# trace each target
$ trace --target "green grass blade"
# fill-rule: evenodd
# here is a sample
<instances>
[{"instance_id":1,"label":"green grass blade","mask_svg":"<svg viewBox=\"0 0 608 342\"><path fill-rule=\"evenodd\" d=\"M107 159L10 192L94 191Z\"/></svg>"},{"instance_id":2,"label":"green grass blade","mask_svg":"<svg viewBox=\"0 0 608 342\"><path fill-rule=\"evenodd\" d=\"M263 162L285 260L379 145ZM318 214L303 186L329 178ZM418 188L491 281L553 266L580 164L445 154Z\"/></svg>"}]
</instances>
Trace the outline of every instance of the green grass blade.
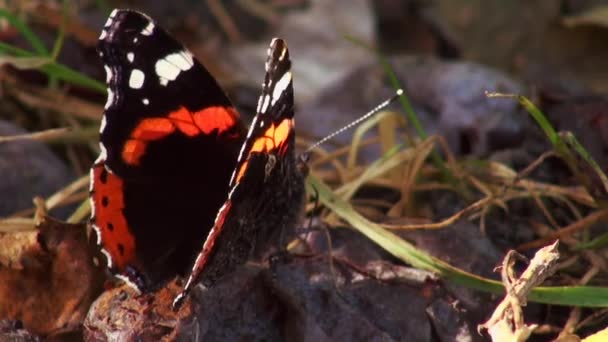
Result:
<instances>
[{"instance_id":1,"label":"green grass blade","mask_svg":"<svg viewBox=\"0 0 608 342\"><path fill-rule=\"evenodd\" d=\"M9 64L20 70L39 69L47 65L53 61L48 57L40 57L36 56L30 57L15 57L8 55L0 55L0 65Z\"/></svg>"},{"instance_id":2,"label":"green grass blade","mask_svg":"<svg viewBox=\"0 0 608 342\"><path fill-rule=\"evenodd\" d=\"M67 23L68 15L69 15L68 11L69 7L68 8L69 0L63 0L62 5L62 18L60 26L58 35L53 45L53 48L51 54L52 60L56 61L62 49L65 37Z\"/></svg>"},{"instance_id":3,"label":"green grass blade","mask_svg":"<svg viewBox=\"0 0 608 342\"><path fill-rule=\"evenodd\" d=\"M415 267L437 273L438 275L451 282L474 289L497 294L504 294L504 289L500 282L478 276L454 267L422 251L393 233L366 219L352 208L349 204L333 194L329 187L313 176L309 176L307 182L308 187L313 189L319 194L319 201L347 222L356 230L363 234L388 252L403 261ZM530 301L548 304L587 307L608 307L608 288L584 286L574 287L538 287L533 289L528 299Z\"/></svg>"},{"instance_id":4,"label":"green grass blade","mask_svg":"<svg viewBox=\"0 0 608 342\"><path fill-rule=\"evenodd\" d=\"M360 40L354 37L346 35L345 38L355 44L375 54L378 61L384 70L388 77L392 87L395 89L404 89L403 95L399 97L400 102L406 113L408 119L421 139L426 139L428 136L416 114L410 101L406 94L405 89L401 84L393 71L387 58L377 50ZM444 164L443 158L434 150L431 154L432 161L441 171L445 179L450 183L458 186L458 182L452 173ZM467 190L461 187L462 193L466 196L467 194Z\"/></svg>"},{"instance_id":5,"label":"green grass blade","mask_svg":"<svg viewBox=\"0 0 608 342\"><path fill-rule=\"evenodd\" d=\"M106 85L103 83L89 77L66 66L55 62L44 66L41 70L51 76L55 76L57 79L94 90L104 94L106 93Z\"/></svg>"},{"instance_id":6,"label":"green grass blade","mask_svg":"<svg viewBox=\"0 0 608 342\"><path fill-rule=\"evenodd\" d=\"M40 66L38 69L46 74L50 77L54 77L61 80L95 90L105 94L106 90L105 84L100 82L74 70L66 66L53 61L48 61L50 62ZM32 58L38 56L33 53L5 43L0 42L0 51L3 55L8 54L20 57Z\"/></svg>"},{"instance_id":7,"label":"green grass blade","mask_svg":"<svg viewBox=\"0 0 608 342\"><path fill-rule=\"evenodd\" d=\"M37 35L20 19L16 16L5 9L0 9L0 18L5 18L11 26L15 28L19 32L20 32L36 52L39 55L49 56L49 52Z\"/></svg>"},{"instance_id":8,"label":"green grass blade","mask_svg":"<svg viewBox=\"0 0 608 342\"><path fill-rule=\"evenodd\" d=\"M574 249L575 250L583 250L596 249L604 247L608 245L608 233L604 233L590 241L578 244Z\"/></svg>"},{"instance_id":9,"label":"green grass blade","mask_svg":"<svg viewBox=\"0 0 608 342\"><path fill-rule=\"evenodd\" d=\"M14 46L3 42L0 42L0 55L10 55L26 57L40 57L30 52Z\"/></svg>"},{"instance_id":10,"label":"green grass blade","mask_svg":"<svg viewBox=\"0 0 608 342\"><path fill-rule=\"evenodd\" d=\"M350 36L345 36L345 39L375 54L378 60L388 77L391 86L395 89L404 89L392 69L386 57L372 47L357 38ZM425 139L429 136L424 129L414 110L408 97L406 96L404 90L404 95L400 96L399 100L407 115L409 120L420 138Z\"/></svg>"},{"instance_id":11,"label":"green grass blade","mask_svg":"<svg viewBox=\"0 0 608 342\"><path fill-rule=\"evenodd\" d=\"M548 138L551 143L557 151L561 153L564 152L565 147L559 135L542 112L529 99L522 95L498 93L499 92L486 92L486 96L489 98L498 97L511 98L515 98L526 111L530 114L540 127Z\"/></svg>"},{"instance_id":12,"label":"green grass blade","mask_svg":"<svg viewBox=\"0 0 608 342\"><path fill-rule=\"evenodd\" d=\"M608 178L588 151L585 149L571 132L564 132L559 135L566 143L569 146L581 156L595 171L602 182L604 187L605 192L608 193Z\"/></svg>"}]
</instances>

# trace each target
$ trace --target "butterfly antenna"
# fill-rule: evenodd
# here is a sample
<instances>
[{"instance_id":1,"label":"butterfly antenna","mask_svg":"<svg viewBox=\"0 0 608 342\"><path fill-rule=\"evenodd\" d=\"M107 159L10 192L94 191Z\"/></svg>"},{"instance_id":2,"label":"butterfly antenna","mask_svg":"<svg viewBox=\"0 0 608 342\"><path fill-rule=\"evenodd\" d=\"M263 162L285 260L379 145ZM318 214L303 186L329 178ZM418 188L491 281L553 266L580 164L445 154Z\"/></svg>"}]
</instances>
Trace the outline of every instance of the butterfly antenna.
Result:
<instances>
[{"instance_id":1,"label":"butterfly antenna","mask_svg":"<svg viewBox=\"0 0 608 342\"><path fill-rule=\"evenodd\" d=\"M397 89L394 95L378 105L374 108L362 116L343 127L337 130L313 144L309 148L304 151L305 156L306 155L315 148L321 145L327 141L349 129L359 124L375 114L386 107L399 98L403 93L403 89Z\"/></svg>"}]
</instances>

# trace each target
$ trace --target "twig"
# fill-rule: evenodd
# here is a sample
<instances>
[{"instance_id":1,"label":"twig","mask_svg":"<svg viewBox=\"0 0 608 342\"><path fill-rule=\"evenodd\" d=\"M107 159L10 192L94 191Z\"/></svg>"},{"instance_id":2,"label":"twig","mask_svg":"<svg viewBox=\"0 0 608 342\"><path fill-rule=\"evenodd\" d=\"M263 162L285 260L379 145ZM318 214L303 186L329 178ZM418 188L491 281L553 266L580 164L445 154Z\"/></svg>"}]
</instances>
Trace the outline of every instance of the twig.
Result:
<instances>
[{"instance_id":1,"label":"twig","mask_svg":"<svg viewBox=\"0 0 608 342\"><path fill-rule=\"evenodd\" d=\"M29 140L46 141L59 138L60 137L69 131L69 128L54 128L46 130L37 132L23 134L8 136L0 136L0 144L2 143L11 142L19 140Z\"/></svg>"},{"instance_id":2,"label":"twig","mask_svg":"<svg viewBox=\"0 0 608 342\"><path fill-rule=\"evenodd\" d=\"M498 305L490 319L478 327L478 329L486 329L490 335L493 341L525 341L538 325L526 325L523 319L523 315L521 307L526 305L527 297L533 288L540 284L556 270L557 262L559 258L559 254L557 250L558 240L554 243L541 249L537 252L527 268L518 279L511 268L515 263L513 258L520 255L513 251L508 253L503 262L502 271L504 285L507 293L502 302Z\"/></svg>"},{"instance_id":3,"label":"twig","mask_svg":"<svg viewBox=\"0 0 608 342\"><path fill-rule=\"evenodd\" d=\"M516 248L519 251L526 250L539 247L553 240L557 239L561 239L564 237L569 236L576 232L584 229L595 223L600 220L608 216L608 209L603 209L594 212L590 214L582 219L571 224L548 235L539 239L526 243L521 245Z\"/></svg>"}]
</instances>

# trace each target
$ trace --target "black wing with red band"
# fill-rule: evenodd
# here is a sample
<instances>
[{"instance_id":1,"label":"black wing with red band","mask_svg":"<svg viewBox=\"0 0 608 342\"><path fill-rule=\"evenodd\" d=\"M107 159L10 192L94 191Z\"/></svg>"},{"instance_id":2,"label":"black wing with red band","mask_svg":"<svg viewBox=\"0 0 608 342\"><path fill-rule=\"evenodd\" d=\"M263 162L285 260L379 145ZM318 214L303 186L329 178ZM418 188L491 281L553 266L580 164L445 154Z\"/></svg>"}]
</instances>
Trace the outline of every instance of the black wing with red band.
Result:
<instances>
[{"instance_id":1,"label":"black wing with red band","mask_svg":"<svg viewBox=\"0 0 608 342\"><path fill-rule=\"evenodd\" d=\"M274 38L269 48L266 66L266 74L261 95L258 102L257 111L239 155L230 183L230 191L200 252L182 293L175 300L174 307L179 307L193 285L201 281L205 285L209 285L247 260L254 248L295 223L303 203L304 187L304 177L297 166L295 154L294 106L291 64L286 43L282 40Z\"/></svg>"},{"instance_id":2,"label":"black wing with red band","mask_svg":"<svg viewBox=\"0 0 608 342\"><path fill-rule=\"evenodd\" d=\"M96 230L111 271L144 292L179 273L185 273L199 251L184 290L175 300L176 308L199 279L207 286L246 261L255 247L295 223L303 203L304 177L296 164L292 75L288 49L284 41L275 38L269 47L264 84L253 123L247 132L230 102L211 75L189 52L144 14L126 10L114 10L106 23L99 40L99 52L107 72L108 97L100 130L100 153L91 170L92 225Z\"/></svg>"},{"instance_id":3,"label":"black wing with red band","mask_svg":"<svg viewBox=\"0 0 608 342\"><path fill-rule=\"evenodd\" d=\"M105 25L99 39L98 50L107 74L108 97L100 130L100 154L91 170L92 225L96 230L111 271L125 279L142 291L187 270L187 266L191 263L229 190L228 183L246 133L238 114L213 77L186 49L148 17L140 13L127 10L114 10Z\"/></svg>"}]
</instances>

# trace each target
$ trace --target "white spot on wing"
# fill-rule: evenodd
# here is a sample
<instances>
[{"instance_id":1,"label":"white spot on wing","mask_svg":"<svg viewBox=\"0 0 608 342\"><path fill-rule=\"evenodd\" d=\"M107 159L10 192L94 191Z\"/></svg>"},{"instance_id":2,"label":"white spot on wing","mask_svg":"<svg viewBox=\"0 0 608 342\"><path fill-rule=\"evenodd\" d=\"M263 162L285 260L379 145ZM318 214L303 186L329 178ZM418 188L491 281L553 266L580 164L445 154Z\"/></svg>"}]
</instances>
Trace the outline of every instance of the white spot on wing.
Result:
<instances>
[{"instance_id":1,"label":"white spot on wing","mask_svg":"<svg viewBox=\"0 0 608 342\"><path fill-rule=\"evenodd\" d=\"M133 69L131 72L129 80L129 87L133 89L140 89L143 85L145 79L145 75L144 74L141 70L137 69Z\"/></svg>"},{"instance_id":2,"label":"white spot on wing","mask_svg":"<svg viewBox=\"0 0 608 342\"><path fill-rule=\"evenodd\" d=\"M94 189L94 165L90 170L89 179L89 192L92 192ZM94 209L91 201L91 217L94 217ZM91 197L90 199L92 199Z\"/></svg>"},{"instance_id":3,"label":"white spot on wing","mask_svg":"<svg viewBox=\"0 0 608 342\"><path fill-rule=\"evenodd\" d=\"M151 20L146 27L141 31L141 34L146 36L150 36L153 32L155 26L153 22Z\"/></svg>"},{"instance_id":4,"label":"white spot on wing","mask_svg":"<svg viewBox=\"0 0 608 342\"><path fill-rule=\"evenodd\" d=\"M174 81L182 71L186 71L190 69L194 64L193 57L189 52L185 51L182 51L168 55L161 59L156 62L155 67L155 71L160 80L160 85L167 85L169 81Z\"/></svg>"},{"instance_id":5,"label":"white spot on wing","mask_svg":"<svg viewBox=\"0 0 608 342\"><path fill-rule=\"evenodd\" d=\"M130 60L128 61L132 63L134 60L134 53L132 52L128 52L127 55L127 59Z\"/></svg>"},{"instance_id":6,"label":"white spot on wing","mask_svg":"<svg viewBox=\"0 0 608 342\"><path fill-rule=\"evenodd\" d=\"M98 157L94 162L95 164L102 163L107 159L107 151L104 145L100 142L99 143L100 153Z\"/></svg>"},{"instance_id":7,"label":"white spot on wing","mask_svg":"<svg viewBox=\"0 0 608 342\"><path fill-rule=\"evenodd\" d=\"M95 231L97 236L97 244L100 245L101 245L102 242L101 237L101 231L99 227L95 224L93 222L92 227ZM111 266L111 258L105 249L102 248L102 251L104 251L108 260L108 264L110 268ZM93 204L91 204L91 208L93 208Z\"/></svg>"},{"instance_id":8,"label":"white spot on wing","mask_svg":"<svg viewBox=\"0 0 608 342\"><path fill-rule=\"evenodd\" d=\"M90 214L90 218L93 219L95 218L95 204L92 196L89 197L90 209L91 213ZM97 244L99 245L101 242L101 237L99 232L96 233L97 237ZM94 223L91 223L92 227L97 231L97 227L98 228ZM91 169L91 183L93 183L92 178L93 169Z\"/></svg>"},{"instance_id":9,"label":"white spot on wing","mask_svg":"<svg viewBox=\"0 0 608 342\"><path fill-rule=\"evenodd\" d=\"M268 106L270 102L270 96L265 94L264 99L260 113L266 113ZM273 99L273 103L274 105L274 101Z\"/></svg>"},{"instance_id":10,"label":"white spot on wing","mask_svg":"<svg viewBox=\"0 0 608 342\"><path fill-rule=\"evenodd\" d=\"M111 257L109 253L104 249L102 247L101 252L105 255L107 262L107 267L110 268L113 266L113 262ZM97 229L99 229L98 227ZM99 234L98 236L100 236Z\"/></svg>"},{"instance_id":11,"label":"white spot on wing","mask_svg":"<svg viewBox=\"0 0 608 342\"><path fill-rule=\"evenodd\" d=\"M258 100L256 112L260 112L261 111L261 107L263 98L261 95Z\"/></svg>"},{"instance_id":12,"label":"white spot on wing","mask_svg":"<svg viewBox=\"0 0 608 342\"><path fill-rule=\"evenodd\" d=\"M143 98L142 101L143 104L145 105L149 105L149 99L147 98Z\"/></svg>"},{"instance_id":13,"label":"white spot on wing","mask_svg":"<svg viewBox=\"0 0 608 342\"><path fill-rule=\"evenodd\" d=\"M107 90L107 100L105 105L104 108L107 109L112 105L114 99L114 95L111 89L109 87Z\"/></svg>"},{"instance_id":14,"label":"white spot on wing","mask_svg":"<svg viewBox=\"0 0 608 342\"><path fill-rule=\"evenodd\" d=\"M106 73L106 83L109 83L112 77L113 76L112 71L109 66L105 65L104 64L104 69Z\"/></svg>"},{"instance_id":15,"label":"white spot on wing","mask_svg":"<svg viewBox=\"0 0 608 342\"><path fill-rule=\"evenodd\" d=\"M185 51L182 51L165 56L163 60L169 63L176 68L182 71L185 71L191 68L193 64L193 56L189 52Z\"/></svg>"},{"instance_id":16,"label":"white spot on wing","mask_svg":"<svg viewBox=\"0 0 608 342\"><path fill-rule=\"evenodd\" d=\"M111 23L112 24L115 13L116 9L110 14L110 15L104 25L104 28L108 28L107 27L111 26Z\"/></svg>"},{"instance_id":17,"label":"white spot on wing","mask_svg":"<svg viewBox=\"0 0 608 342\"><path fill-rule=\"evenodd\" d=\"M103 133L103 131L104 131L107 124L107 120L105 115L103 115L101 121L99 131L99 133Z\"/></svg>"},{"instance_id":18,"label":"white spot on wing","mask_svg":"<svg viewBox=\"0 0 608 342\"><path fill-rule=\"evenodd\" d=\"M283 61L284 58L287 50L285 47L281 52L281 54L279 58L279 61Z\"/></svg>"},{"instance_id":19,"label":"white spot on wing","mask_svg":"<svg viewBox=\"0 0 608 342\"><path fill-rule=\"evenodd\" d=\"M103 28L99 37L99 41L100 40L106 39L105 38L107 34L106 30L104 29Z\"/></svg>"},{"instance_id":20,"label":"white spot on wing","mask_svg":"<svg viewBox=\"0 0 608 342\"><path fill-rule=\"evenodd\" d=\"M250 138L257 123L258 117L257 115L256 115L251 123L248 131L247 138ZM240 155L244 154L243 153L243 150L245 146L245 144L243 144ZM239 160L241 159L239 156Z\"/></svg>"},{"instance_id":21,"label":"white spot on wing","mask_svg":"<svg viewBox=\"0 0 608 342\"><path fill-rule=\"evenodd\" d=\"M287 88L291 82L292 77L291 72L286 72L277 83L274 88L272 96L272 104L273 106Z\"/></svg>"}]
</instances>

